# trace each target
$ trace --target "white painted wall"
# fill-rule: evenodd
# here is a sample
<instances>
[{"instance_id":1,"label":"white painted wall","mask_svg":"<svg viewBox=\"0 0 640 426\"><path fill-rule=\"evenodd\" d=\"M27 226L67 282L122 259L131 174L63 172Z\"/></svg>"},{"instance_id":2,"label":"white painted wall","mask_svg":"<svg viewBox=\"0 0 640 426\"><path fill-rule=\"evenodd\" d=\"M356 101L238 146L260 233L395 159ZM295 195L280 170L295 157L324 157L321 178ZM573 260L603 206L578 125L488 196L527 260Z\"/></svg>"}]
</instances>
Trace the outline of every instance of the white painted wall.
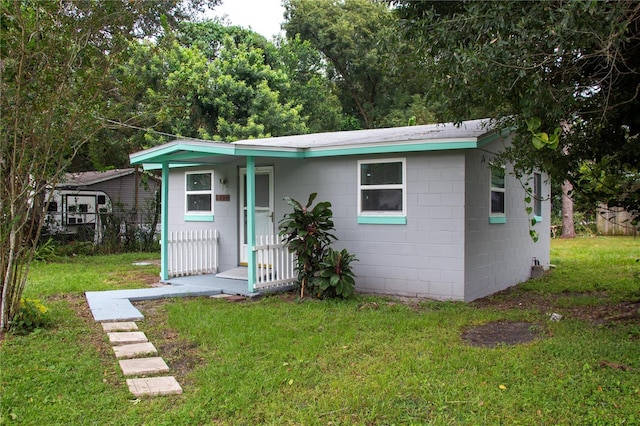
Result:
<instances>
[{"instance_id":1,"label":"white painted wall","mask_svg":"<svg viewBox=\"0 0 640 426\"><path fill-rule=\"evenodd\" d=\"M335 234L339 239L333 246L338 249L345 248L360 260L354 263L358 291L434 298L442 300L472 300L526 280L529 276L532 258L537 257L545 266L549 264L549 232L540 232L540 241L534 244L529 236L528 217L524 209L524 192L512 176L507 179L507 224L489 225L489 168L482 158L490 159L486 151L457 151L399 155L338 157L309 160L257 159L256 166L274 166L275 218L278 223L291 209L282 198L289 196L304 204L311 192L318 192L317 201L330 201L334 212ZM215 192L230 195L231 201L214 202L215 222L184 222L184 174L186 170L208 170L208 168L172 169L169 188L169 229L217 229L220 235L219 246L220 270L230 269L238 265L238 225L239 167L245 167L245 159L215 166ZM406 158L407 174L407 225L373 225L357 223L357 160L381 158ZM548 200L543 203L543 220L549 221L550 205ZM499 148L501 141L485 146L487 151ZM227 184L223 187L218 180L226 177ZM548 196L549 184L544 183L544 193ZM548 222L543 222L544 229L548 229Z\"/></svg>"},{"instance_id":2,"label":"white painted wall","mask_svg":"<svg viewBox=\"0 0 640 426\"><path fill-rule=\"evenodd\" d=\"M505 211L507 219L506 224L489 224L490 198L490 173L489 162L493 157L492 152L496 152L504 148L501 141L496 141L478 150L469 150L466 155L466 199L465 242L465 301L470 301L500 291L529 279L533 257L537 258L547 269L549 265L550 236L549 230L550 210L550 187L547 177L543 174L543 195L545 199L542 205L543 221L532 228L530 224L531 218L526 212L525 193L520 182L510 173L513 169L507 168L505 178L506 202ZM530 229L535 229L539 234L539 242L534 242L529 234Z\"/></svg>"}]
</instances>

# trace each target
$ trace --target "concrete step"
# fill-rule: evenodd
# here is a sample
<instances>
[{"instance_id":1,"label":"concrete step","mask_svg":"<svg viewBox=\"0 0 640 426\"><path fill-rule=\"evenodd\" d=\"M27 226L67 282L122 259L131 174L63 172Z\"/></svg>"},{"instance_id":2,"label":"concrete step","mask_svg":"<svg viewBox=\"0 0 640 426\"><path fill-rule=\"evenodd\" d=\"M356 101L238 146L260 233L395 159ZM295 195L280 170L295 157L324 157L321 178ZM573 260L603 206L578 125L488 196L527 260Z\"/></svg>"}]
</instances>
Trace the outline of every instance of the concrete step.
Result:
<instances>
[{"instance_id":1,"label":"concrete step","mask_svg":"<svg viewBox=\"0 0 640 426\"><path fill-rule=\"evenodd\" d=\"M133 331L131 332L111 332L107 333L109 340L112 345L118 345L147 342L148 340L144 332L140 332Z\"/></svg>"},{"instance_id":2,"label":"concrete step","mask_svg":"<svg viewBox=\"0 0 640 426\"><path fill-rule=\"evenodd\" d=\"M135 322L129 321L131 322L116 322L102 323L103 331L108 332L127 331L131 331L138 330L138 326Z\"/></svg>"},{"instance_id":3,"label":"concrete step","mask_svg":"<svg viewBox=\"0 0 640 426\"><path fill-rule=\"evenodd\" d=\"M182 388L174 376L168 376L166 377L150 377L139 379L127 379L127 386L129 386L129 391L134 395L138 397L143 396L174 395L178 395L182 393Z\"/></svg>"},{"instance_id":4,"label":"concrete step","mask_svg":"<svg viewBox=\"0 0 640 426\"><path fill-rule=\"evenodd\" d=\"M119 360L119 363L123 374L127 376L138 375L156 374L169 371L169 368L163 359L159 357L153 357L149 358L140 358Z\"/></svg>"},{"instance_id":5,"label":"concrete step","mask_svg":"<svg viewBox=\"0 0 640 426\"><path fill-rule=\"evenodd\" d=\"M149 342L142 343L138 343L121 345L114 346L112 347L117 358L120 359L134 358L142 356L155 355L157 354L157 350L153 344Z\"/></svg>"},{"instance_id":6,"label":"concrete step","mask_svg":"<svg viewBox=\"0 0 640 426\"><path fill-rule=\"evenodd\" d=\"M148 396L153 396L177 394L182 394L182 388L173 376L168 376L164 377L143 378L127 379L126 381L130 391L135 397Z\"/></svg>"}]
</instances>

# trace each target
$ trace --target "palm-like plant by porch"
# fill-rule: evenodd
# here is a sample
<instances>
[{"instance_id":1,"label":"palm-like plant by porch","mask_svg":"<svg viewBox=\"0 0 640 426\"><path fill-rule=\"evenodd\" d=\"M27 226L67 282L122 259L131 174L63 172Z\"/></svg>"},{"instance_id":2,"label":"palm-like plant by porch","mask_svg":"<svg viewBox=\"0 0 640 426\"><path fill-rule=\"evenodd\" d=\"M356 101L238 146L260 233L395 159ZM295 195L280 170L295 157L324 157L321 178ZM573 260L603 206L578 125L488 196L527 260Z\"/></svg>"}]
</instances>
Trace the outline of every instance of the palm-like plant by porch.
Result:
<instances>
[{"instance_id":1,"label":"palm-like plant by porch","mask_svg":"<svg viewBox=\"0 0 640 426\"><path fill-rule=\"evenodd\" d=\"M301 290L301 297L304 297L305 286L313 286L313 277L325 255L332 241L338 240L330 231L335 230L332 218L331 202L319 202L311 209L313 203L318 193L311 193L305 206L290 197L283 199L293 208L293 212L286 214L279 224L279 233L287 244L290 252L295 253L297 258L296 269L298 273L298 280Z\"/></svg>"}]
</instances>

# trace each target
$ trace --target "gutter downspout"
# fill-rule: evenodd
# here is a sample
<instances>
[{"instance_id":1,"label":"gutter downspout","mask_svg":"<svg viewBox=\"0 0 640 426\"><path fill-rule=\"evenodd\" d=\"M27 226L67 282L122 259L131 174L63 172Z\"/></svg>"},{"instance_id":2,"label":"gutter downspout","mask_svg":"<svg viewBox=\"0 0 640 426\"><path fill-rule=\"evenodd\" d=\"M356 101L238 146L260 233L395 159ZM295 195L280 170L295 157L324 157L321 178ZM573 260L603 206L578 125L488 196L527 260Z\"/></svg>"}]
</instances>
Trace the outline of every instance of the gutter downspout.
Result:
<instances>
[{"instance_id":1,"label":"gutter downspout","mask_svg":"<svg viewBox=\"0 0 640 426\"><path fill-rule=\"evenodd\" d=\"M256 254L254 250L256 237L255 239L255 158L251 156L246 157L247 162L246 167L246 182L247 212L247 227L246 231L247 237L247 252L248 274L248 290L250 293L254 292L254 288L256 281Z\"/></svg>"},{"instance_id":2,"label":"gutter downspout","mask_svg":"<svg viewBox=\"0 0 640 426\"><path fill-rule=\"evenodd\" d=\"M168 186L169 174L169 164L163 161L162 166L161 197L161 270L160 277L162 282L168 280L168 192L169 184Z\"/></svg>"}]
</instances>

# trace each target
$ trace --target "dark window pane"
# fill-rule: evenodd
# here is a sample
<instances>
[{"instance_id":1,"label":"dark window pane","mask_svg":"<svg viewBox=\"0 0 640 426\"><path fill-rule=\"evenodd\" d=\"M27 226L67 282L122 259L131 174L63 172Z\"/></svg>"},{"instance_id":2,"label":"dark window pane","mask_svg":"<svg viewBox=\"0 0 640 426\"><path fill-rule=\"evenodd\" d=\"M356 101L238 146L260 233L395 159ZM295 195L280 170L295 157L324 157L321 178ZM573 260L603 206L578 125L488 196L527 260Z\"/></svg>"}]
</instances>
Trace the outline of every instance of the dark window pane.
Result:
<instances>
[{"instance_id":1,"label":"dark window pane","mask_svg":"<svg viewBox=\"0 0 640 426\"><path fill-rule=\"evenodd\" d=\"M361 203L363 211L402 211L402 206L403 202L402 197L402 189L381 189L379 190L363 190L361 194L362 198Z\"/></svg>"},{"instance_id":2,"label":"dark window pane","mask_svg":"<svg viewBox=\"0 0 640 426\"><path fill-rule=\"evenodd\" d=\"M504 213L505 211L505 207L504 198L505 194L502 192L498 192L492 191L491 194L491 213Z\"/></svg>"},{"instance_id":3,"label":"dark window pane","mask_svg":"<svg viewBox=\"0 0 640 426\"><path fill-rule=\"evenodd\" d=\"M50 202L48 207L47 211L52 212L57 212L58 208L57 202L52 202L54 201Z\"/></svg>"},{"instance_id":4,"label":"dark window pane","mask_svg":"<svg viewBox=\"0 0 640 426\"><path fill-rule=\"evenodd\" d=\"M207 194L199 194L197 195L187 195L187 211L211 211L211 195Z\"/></svg>"},{"instance_id":5,"label":"dark window pane","mask_svg":"<svg viewBox=\"0 0 640 426\"><path fill-rule=\"evenodd\" d=\"M534 176L534 215L538 216L542 216L542 202L541 175L537 173Z\"/></svg>"},{"instance_id":6,"label":"dark window pane","mask_svg":"<svg viewBox=\"0 0 640 426\"><path fill-rule=\"evenodd\" d=\"M198 174L189 174L186 176L187 182L187 191L200 191L211 190L211 173L200 173Z\"/></svg>"},{"instance_id":7,"label":"dark window pane","mask_svg":"<svg viewBox=\"0 0 640 426\"><path fill-rule=\"evenodd\" d=\"M391 163L373 163L361 164L361 185L377 185L400 184L404 183L402 174L403 173L402 162L395 162Z\"/></svg>"}]
</instances>

